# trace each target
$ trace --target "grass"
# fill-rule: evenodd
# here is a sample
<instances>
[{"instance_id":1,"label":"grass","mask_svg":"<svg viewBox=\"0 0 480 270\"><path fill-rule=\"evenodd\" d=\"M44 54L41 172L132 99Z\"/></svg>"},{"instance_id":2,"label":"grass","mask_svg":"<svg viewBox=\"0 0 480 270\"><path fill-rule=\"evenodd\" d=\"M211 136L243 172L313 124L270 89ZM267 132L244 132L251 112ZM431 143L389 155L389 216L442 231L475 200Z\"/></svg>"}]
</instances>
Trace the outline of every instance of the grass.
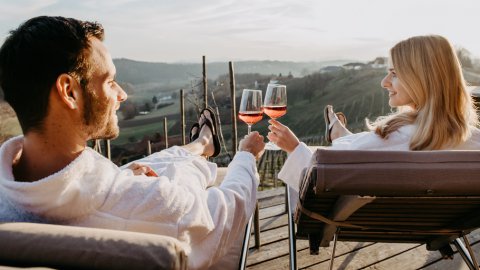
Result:
<instances>
[{"instance_id":1,"label":"grass","mask_svg":"<svg viewBox=\"0 0 480 270\"><path fill-rule=\"evenodd\" d=\"M22 134L21 128L16 116L14 112L11 108L6 102L0 101L0 120L1 118L0 125L0 145L6 140L9 138Z\"/></svg>"},{"instance_id":2,"label":"grass","mask_svg":"<svg viewBox=\"0 0 480 270\"><path fill-rule=\"evenodd\" d=\"M121 145L130 142L131 140L135 141L139 141L145 136L152 135L156 133L160 133L163 136L164 131L163 122L156 125L147 125L135 127L123 128L120 131L119 137L111 142L114 145ZM176 121L167 121L169 131L176 123Z\"/></svg>"}]
</instances>

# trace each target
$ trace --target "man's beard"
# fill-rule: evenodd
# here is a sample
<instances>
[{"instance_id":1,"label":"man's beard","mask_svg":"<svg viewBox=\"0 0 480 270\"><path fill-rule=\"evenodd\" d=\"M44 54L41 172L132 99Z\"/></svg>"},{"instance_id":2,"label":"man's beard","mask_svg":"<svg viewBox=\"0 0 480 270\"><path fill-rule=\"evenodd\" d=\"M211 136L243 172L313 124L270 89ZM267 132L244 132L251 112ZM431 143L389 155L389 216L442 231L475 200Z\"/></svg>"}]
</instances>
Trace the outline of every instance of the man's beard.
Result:
<instances>
[{"instance_id":1,"label":"man's beard","mask_svg":"<svg viewBox=\"0 0 480 270\"><path fill-rule=\"evenodd\" d=\"M113 115L114 111L111 107L107 100L100 100L93 90L87 85L84 90L84 95L85 99L83 123L86 131L90 139L113 139L118 137L119 132L119 128L117 122L113 120Z\"/></svg>"}]
</instances>

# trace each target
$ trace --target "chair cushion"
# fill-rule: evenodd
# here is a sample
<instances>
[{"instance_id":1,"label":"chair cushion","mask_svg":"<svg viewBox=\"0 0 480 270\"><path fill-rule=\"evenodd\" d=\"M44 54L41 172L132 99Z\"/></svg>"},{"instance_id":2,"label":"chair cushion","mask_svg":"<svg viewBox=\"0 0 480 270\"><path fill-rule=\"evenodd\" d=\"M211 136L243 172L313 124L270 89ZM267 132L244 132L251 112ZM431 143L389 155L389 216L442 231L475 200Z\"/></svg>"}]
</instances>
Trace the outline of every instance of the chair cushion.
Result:
<instances>
[{"instance_id":1,"label":"chair cushion","mask_svg":"<svg viewBox=\"0 0 480 270\"><path fill-rule=\"evenodd\" d=\"M0 223L0 264L14 266L39 266L66 269L186 269L187 259L179 243L176 239L164 236L140 233L101 229L33 223Z\"/></svg>"},{"instance_id":2,"label":"chair cushion","mask_svg":"<svg viewBox=\"0 0 480 270\"><path fill-rule=\"evenodd\" d=\"M348 195L383 195L438 196L461 195L480 195L480 186L478 182L480 178L480 151L367 151L333 150L319 149L314 154L312 163L316 179L315 192Z\"/></svg>"}]
</instances>

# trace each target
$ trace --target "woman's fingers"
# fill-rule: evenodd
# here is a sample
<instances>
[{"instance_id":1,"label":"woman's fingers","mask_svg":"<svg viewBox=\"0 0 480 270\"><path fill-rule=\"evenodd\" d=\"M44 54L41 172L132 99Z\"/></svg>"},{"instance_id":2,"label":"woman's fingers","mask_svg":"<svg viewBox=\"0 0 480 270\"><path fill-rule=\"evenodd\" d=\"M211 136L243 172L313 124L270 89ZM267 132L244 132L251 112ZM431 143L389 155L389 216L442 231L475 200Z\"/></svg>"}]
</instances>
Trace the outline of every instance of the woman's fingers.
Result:
<instances>
[{"instance_id":1,"label":"woman's fingers","mask_svg":"<svg viewBox=\"0 0 480 270\"><path fill-rule=\"evenodd\" d=\"M276 144L285 151L289 153L293 151L299 143L299 141L295 134L286 126L275 120L271 119L268 123L272 124L268 127L270 131L267 136L268 139Z\"/></svg>"},{"instance_id":2,"label":"woman's fingers","mask_svg":"<svg viewBox=\"0 0 480 270\"><path fill-rule=\"evenodd\" d=\"M285 132L288 128L279 122L275 120L272 119L269 121L270 125L268 127L270 131L276 134L281 134Z\"/></svg>"}]
</instances>

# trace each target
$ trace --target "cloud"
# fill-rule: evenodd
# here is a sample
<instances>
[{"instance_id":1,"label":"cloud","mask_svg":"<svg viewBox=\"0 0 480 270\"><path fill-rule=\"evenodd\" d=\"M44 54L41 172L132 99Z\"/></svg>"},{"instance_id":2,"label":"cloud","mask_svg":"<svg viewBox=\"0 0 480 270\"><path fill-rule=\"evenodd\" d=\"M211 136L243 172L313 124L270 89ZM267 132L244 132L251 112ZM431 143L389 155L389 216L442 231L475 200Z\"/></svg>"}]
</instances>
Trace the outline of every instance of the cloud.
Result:
<instances>
[{"instance_id":1,"label":"cloud","mask_svg":"<svg viewBox=\"0 0 480 270\"><path fill-rule=\"evenodd\" d=\"M412 35L436 33L450 38L454 44L465 47L476 56L480 56L480 35L475 35L480 4L479 0L458 0L454 3L449 0L404 0L401 4L393 0L341 0L329 1L307 0L172 0L121 0L111 1L89 0L18 0L14 1L0 0L0 34L5 33L30 17L46 14L67 16L87 20L97 20L106 27L106 41L114 56L153 61L172 61L188 59L199 59L201 55L209 54L211 58L307 60L348 56L363 59L385 53L396 42Z\"/></svg>"},{"instance_id":2,"label":"cloud","mask_svg":"<svg viewBox=\"0 0 480 270\"><path fill-rule=\"evenodd\" d=\"M16 19L20 17L27 18L31 15L40 12L45 8L52 5L56 4L59 0L15 0L17 1L0 0L0 7L1 5L0 14L1 20L7 20Z\"/></svg>"}]
</instances>

